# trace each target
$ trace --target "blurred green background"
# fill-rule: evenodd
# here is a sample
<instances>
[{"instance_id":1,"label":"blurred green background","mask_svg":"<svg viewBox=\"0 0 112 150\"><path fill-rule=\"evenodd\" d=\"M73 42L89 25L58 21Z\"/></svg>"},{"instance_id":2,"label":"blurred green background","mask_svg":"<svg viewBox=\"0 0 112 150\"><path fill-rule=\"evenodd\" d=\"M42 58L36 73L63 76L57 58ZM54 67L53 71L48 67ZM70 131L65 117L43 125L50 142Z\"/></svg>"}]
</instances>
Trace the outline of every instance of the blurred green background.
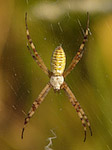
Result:
<instances>
[{"instance_id":1,"label":"blurred green background","mask_svg":"<svg viewBox=\"0 0 112 150\"><path fill-rule=\"evenodd\" d=\"M0 150L44 150L45 148L49 144L48 138L54 136L51 131L52 129L56 136L51 147L54 150L77 150L81 149L86 150L112 150L112 7L112 0L79 0L4 0L6 1L0 0ZM50 62L53 50L59 45L61 44L66 54L67 60L67 67L76 53L83 39L83 31L86 27L87 17L86 12L89 11L90 17L90 33L83 57L76 67L66 79L66 81L72 90L88 117L91 123L93 134L92 138L90 135L89 130L87 130L87 139L85 143L83 142L84 136L83 126L74 109L70 103L66 95L63 90L58 94L51 90L35 114L26 128L23 141L20 137L25 116L34 101L49 80L47 76L41 70L34 61L30 55L26 47L27 43L24 17L26 10L28 13L28 24L31 36L40 55L50 70Z\"/></svg>"}]
</instances>

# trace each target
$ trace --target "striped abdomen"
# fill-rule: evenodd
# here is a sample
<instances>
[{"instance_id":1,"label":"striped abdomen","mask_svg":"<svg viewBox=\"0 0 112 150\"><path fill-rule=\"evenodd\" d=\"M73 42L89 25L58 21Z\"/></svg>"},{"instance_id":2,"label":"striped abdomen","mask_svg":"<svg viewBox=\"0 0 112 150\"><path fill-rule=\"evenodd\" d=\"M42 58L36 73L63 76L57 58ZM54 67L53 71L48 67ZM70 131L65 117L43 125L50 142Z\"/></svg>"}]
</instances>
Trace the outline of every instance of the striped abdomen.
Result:
<instances>
[{"instance_id":1,"label":"striped abdomen","mask_svg":"<svg viewBox=\"0 0 112 150\"><path fill-rule=\"evenodd\" d=\"M51 70L54 75L54 76L58 76L62 75L65 68L66 59L64 51L61 46L60 46L56 48L52 55L51 64Z\"/></svg>"}]
</instances>

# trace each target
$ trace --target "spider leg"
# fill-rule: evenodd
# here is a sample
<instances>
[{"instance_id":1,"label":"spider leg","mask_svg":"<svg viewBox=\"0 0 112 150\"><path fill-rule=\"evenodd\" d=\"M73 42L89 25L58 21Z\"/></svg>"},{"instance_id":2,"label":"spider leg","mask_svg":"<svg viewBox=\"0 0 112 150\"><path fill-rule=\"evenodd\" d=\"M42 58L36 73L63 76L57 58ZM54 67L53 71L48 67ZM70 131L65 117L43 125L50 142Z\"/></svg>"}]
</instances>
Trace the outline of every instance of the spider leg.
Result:
<instances>
[{"instance_id":1,"label":"spider leg","mask_svg":"<svg viewBox=\"0 0 112 150\"><path fill-rule=\"evenodd\" d=\"M49 76L50 72L47 68L42 59L37 52L35 47L30 36L27 23L27 13L25 13L25 20L26 30L27 38L34 53L38 61L37 62L37 63L42 70Z\"/></svg>"},{"instance_id":2,"label":"spider leg","mask_svg":"<svg viewBox=\"0 0 112 150\"><path fill-rule=\"evenodd\" d=\"M32 117L36 110L44 99L45 97L48 93L51 88L52 87L50 83L48 83L41 92L37 99L34 101L32 106L28 114L27 113L27 117L26 117L24 122L24 126L22 130L21 139L23 139L23 136L25 128L31 117Z\"/></svg>"},{"instance_id":3,"label":"spider leg","mask_svg":"<svg viewBox=\"0 0 112 150\"><path fill-rule=\"evenodd\" d=\"M90 133L92 137L92 129L91 129L91 126L90 123L85 113L83 110L80 105L76 98L74 99L79 110L79 109L89 128L90 131ZM74 96L75 97L75 96Z\"/></svg>"},{"instance_id":4,"label":"spider leg","mask_svg":"<svg viewBox=\"0 0 112 150\"><path fill-rule=\"evenodd\" d=\"M27 43L28 52L29 50L30 54L37 64L39 63L38 60L32 52L29 46L28 45Z\"/></svg>"},{"instance_id":5,"label":"spider leg","mask_svg":"<svg viewBox=\"0 0 112 150\"><path fill-rule=\"evenodd\" d=\"M92 132L90 124L87 117L84 112L79 103L70 89L66 83L64 81L62 88L63 89L64 89L68 96L70 100L70 101L76 110L76 111L78 115L81 120L82 124L84 127L84 135L85 133L84 141L85 143L86 137L86 122L90 130L91 136L92 134Z\"/></svg>"},{"instance_id":6,"label":"spider leg","mask_svg":"<svg viewBox=\"0 0 112 150\"><path fill-rule=\"evenodd\" d=\"M91 136L92 136L92 131L90 123L85 113L81 107L78 101L77 104L80 111L86 122L89 128Z\"/></svg>"},{"instance_id":7,"label":"spider leg","mask_svg":"<svg viewBox=\"0 0 112 150\"><path fill-rule=\"evenodd\" d=\"M79 49L77 53L73 59L71 63L67 69L66 71L65 69L65 73L64 71L63 76L66 77L74 68L78 62L79 62L83 55L84 51L84 47L87 40L89 27L89 15L87 12L87 25L84 37L82 44L81 44Z\"/></svg>"},{"instance_id":8,"label":"spider leg","mask_svg":"<svg viewBox=\"0 0 112 150\"><path fill-rule=\"evenodd\" d=\"M34 54L32 52L29 46L28 45L27 43L28 52L29 51L32 57L37 63L38 65L38 61Z\"/></svg>"}]
</instances>

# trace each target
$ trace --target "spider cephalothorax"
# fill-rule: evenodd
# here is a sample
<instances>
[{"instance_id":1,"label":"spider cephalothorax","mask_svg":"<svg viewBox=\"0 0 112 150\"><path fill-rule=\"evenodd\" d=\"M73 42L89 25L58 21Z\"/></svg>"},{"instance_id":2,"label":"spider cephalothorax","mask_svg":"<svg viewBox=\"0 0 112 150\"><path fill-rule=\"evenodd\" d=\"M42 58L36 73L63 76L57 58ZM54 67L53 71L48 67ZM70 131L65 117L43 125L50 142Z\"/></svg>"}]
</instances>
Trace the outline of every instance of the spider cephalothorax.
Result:
<instances>
[{"instance_id":1,"label":"spider cephalothorax","mask_svg":"<svg viewBox=\"0 0 112 150\"><path fill-rule=\"evenodd\" d=\"M60 90L61 85L63 84L64 80L63 76L51 76L50 81L51 84L55 91L56 89L57 91Z\"/></svg>"},{"instance_id":2,"label":"spider cephalothorax","mask_svg":"<svg viewBox=\"0 0 112 150\"><path fill-rule=\"evenodd\" d=\"M91 135L92 135L91 126L90 128L90 123L86 115L80 105L76 98L64 80L65 77L71 72L82 57L82 55L84 51L84 47L85 43L87 40L89 25L89 16L87 22L87 26L82 44L81 44L77 53L73 59L71 63L68 68L64 71L66 62L66 59L64 51L61 46L58 46L53 53L51 61L51 71L49 71L41 58L37 52L30 36L27 24L27 14L26 12L25 18L25 22L26 28L27 38L31 47L33 51L33 52L30 49L28 45L27 46L28 49L31 55L36 62L44 72L50 79L50 81L41 92L37 99L34 101L32 106L29 112L26 117L24 122L24 126L22 130L22 133L21 138L23 138L23 135L25 127L28 122L35 112L35 111L44 99L52 87L55 91L59 91L60 89L64 89L64 90L68 96L70 101L75 109L81 121L84 128L85 137L84 138L84 142L86 139L86 124L87 124L90 130ZM34 52L34 54L32 53Z\"/></svg>"}]
</instances>

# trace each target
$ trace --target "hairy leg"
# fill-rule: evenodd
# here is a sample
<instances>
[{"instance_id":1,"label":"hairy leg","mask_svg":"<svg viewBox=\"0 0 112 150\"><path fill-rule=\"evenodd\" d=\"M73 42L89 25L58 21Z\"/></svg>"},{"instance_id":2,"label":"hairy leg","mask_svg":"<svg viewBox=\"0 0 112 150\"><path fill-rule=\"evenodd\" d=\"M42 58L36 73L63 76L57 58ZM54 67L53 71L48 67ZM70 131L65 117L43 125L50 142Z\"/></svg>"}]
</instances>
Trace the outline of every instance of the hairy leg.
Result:
<instances>
[{"instance_id":1,"label":"hairy leg","mask_svg":"<svg viewBox=\"0 0 112 150\"><path fill-rule=\"evenodd\" d=\"M79 103L70 89L66 83L64 82L63 86L62 84L62 89L64 89L68 96L70 100L70 101L74 107L78 115L81 120L82 124L84 127L84 134L85 132L84 142L86 139L86 122L90 130L91 136L92 134L90 123L87 117L84 112Z\"/></svg>"},{"instance_id":2,"label":"hairy leg","mask_svg":"<svg viewBox=\"0 0 112 150\"><path fill-rule=\"evenodd\" d=\"M78 62L79 62L83 55L84 51L84 47L87 40L89 27L89 15L87 12L87 17L88 17L86 30L82 44L81 44L79 49L77 53L73 59L71 63L68 68L67 68L63 74L64 77L66 77L74 68Z\"/></svg>"},{"instance_id":3,"label":"hairy leg","mask_svg":"<svg viewBox=\"0 0 112 150\"><path fill-rule=\"evenodd\" d=\"M50 71L48 70L42 59L37 52L35 47L30 36L27 23L27 12L25 15L25 20L26 30L27 38L34 53L38 61L37 62L37 63L42 70L49 76Z\"/></svg>"},{"instance_id":4,"label":"hairy leg","mask_svg":"<svg viewBox=\"0 0 112 150\"><path fill-rule=\"evenodd\" d=\"M25 128L29 121L31 117L32 117L36 110L44 99L45 97L48 93L51 88L52 87L50 83L49 82L41 92L37 99L34 101L32 106L28 114L27 113L27 117L26 117L24 122L24 126L22 130L21 138L23 139L23 136Z\"/></svg>"}]
</instances>

